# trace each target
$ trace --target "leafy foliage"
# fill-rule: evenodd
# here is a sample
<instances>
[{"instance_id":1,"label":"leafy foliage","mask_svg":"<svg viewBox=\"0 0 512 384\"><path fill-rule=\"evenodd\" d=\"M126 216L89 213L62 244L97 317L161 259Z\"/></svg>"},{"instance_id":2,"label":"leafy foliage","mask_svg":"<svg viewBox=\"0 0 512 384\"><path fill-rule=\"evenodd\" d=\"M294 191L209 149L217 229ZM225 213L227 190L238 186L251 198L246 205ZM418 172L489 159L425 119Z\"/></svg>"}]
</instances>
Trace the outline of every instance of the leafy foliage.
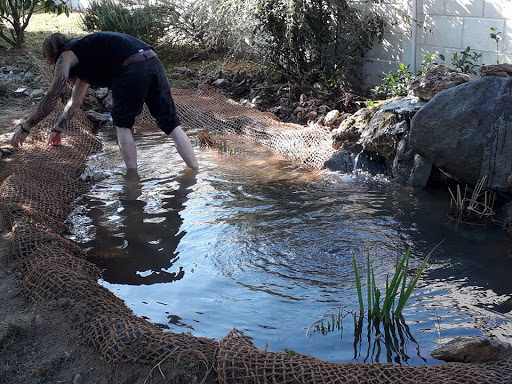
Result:
<instances>
[{"instance_id":1,"label":"leafy foliage","mask_svg":"<svg viewBox=\"0 0 512 384\"><path fill-rule=\"evenodd\" d=\"M375 39L381 39L383 31L383 20L375 14L364 14L349 6L347 0L260 0L256 16L259 22L255 40L267 63L293 80L323 80L334 86L354 85L361 80L361 69L365 59L364 57Z\"/></svg>"},{"instance_id":2,"label":"leafy foliage","mask_svg":"<svg viewBox=\"0 0 512 384\"><path fill-rule=\"evenodd\" d=\"M59 15L63 13L69 16L69 9L67 5L67 1L49 0L0 0L0 37L11 46L21 46L25 43L24 33L34 12L50 12Z\"/></svg>"},{"instance_id":3,"label":"leafy foliage","mask_svg":"<svg viewBox=\"0 0 512 384\"><path fill-rule=\"evenodd\" d=\"M169 3L165 1L151 2L147 1L142 3L132 0L127 1L113 0L93 0L89 6L81 17L81 21L85 30L90 32L97 31L109 31L120 32L129 34L146 42L151 45L156 45L160 38L164 37L168 28L169 20L175 16L174 9Z\"/></svg>"},{"instance_id":4,"label":"leafy foliage","mask_svg":"<svg viewBox=\"0 0 512 384\"><path fill-rule=\"evenodd\" d=\"M477 74L476 69L481 66L477 62L482 56L482 54L471 50L469 46L461 52L452 54L450 66L460 69L463 73L468 74ZM441 60L446 61L445 55L440 54L439 56Z\"/></svg>"},{"instance_id":5,"label":"leafy foliage","mask_svg":"<svg viewBox=\"0 0 512 384\"><path fill-rule=\"evenodd\" d=\"M177 17L172 20L171 27L174 34L184 40L198 45L201 49L221 52L230 51L237 54L251 49L252 34L256 27L256 20L255 16L258 0L209 0L205 1L176 2Z\"/></svg>"},{"instance_id":6,"label":"leafy foliage","mask_svg":"<svg viewBox=\"0 0 512 384\"><path fill-rule=\"evenodd\" d=\"M391 97L400 96L406 96L408 91L407 92L407 87L412 77L412 74L409 70L409 65L406 66L404 63L400 63L398 68L394 71L390 71L384 75L381 85L376 87L371 90L371 94L374 99L386 99Z\"/></svg>"}]
</instances>

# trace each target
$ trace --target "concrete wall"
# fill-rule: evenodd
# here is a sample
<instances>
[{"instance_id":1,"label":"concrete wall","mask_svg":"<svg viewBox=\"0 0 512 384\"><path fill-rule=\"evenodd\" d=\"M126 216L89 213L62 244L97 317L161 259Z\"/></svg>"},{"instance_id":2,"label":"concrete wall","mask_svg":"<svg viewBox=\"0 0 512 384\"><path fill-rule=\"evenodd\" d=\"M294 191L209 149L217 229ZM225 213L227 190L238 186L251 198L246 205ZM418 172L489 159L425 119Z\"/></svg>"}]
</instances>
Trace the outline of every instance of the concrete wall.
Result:
<instances>
[{"instance_id":1,"label":"concrete wall","mask_svg":"<svg viewBox=\"0 0 512 384\"><path fill-rule=\"evenodd\" d=\"M412 72L416 72L421 68L422 54L443 54L449 64L454 53L458 53L469 46L471 50L483 54L478 64L495 64L499 62L512 63L512 0L385 0L384 3L375 5L366 3L362 0L355 0L354 6L369 10L376 10L385 15L386 27L383 44L374 46L369 55L372 62L368 63L365 69L368 76L368 83L379 84L383 72L396 69L399 62L409 64ZM492 26L496 28L502 38L498 45L490 36Z\"/></svg>"}]
</instances>

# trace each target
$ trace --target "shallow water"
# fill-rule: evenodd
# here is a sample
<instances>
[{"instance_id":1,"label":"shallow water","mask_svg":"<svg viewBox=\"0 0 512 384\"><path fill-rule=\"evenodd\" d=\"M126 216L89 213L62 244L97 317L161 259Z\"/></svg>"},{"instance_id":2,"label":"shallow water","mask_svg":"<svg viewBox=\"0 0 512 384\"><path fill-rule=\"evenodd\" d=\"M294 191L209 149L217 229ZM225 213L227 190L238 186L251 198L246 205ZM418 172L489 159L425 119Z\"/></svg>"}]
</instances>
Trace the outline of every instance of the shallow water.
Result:
<instances>
[{"instance_id":1,"label":"shallow water","mask_svg":"<svg viewBox=\"0 0 512 384\"><path fill-rule=\"evenodd\" d=\"M79 203L70 219L75 225L71 238L88 250L92 260L104 270L102 284L119 296L136 314L168 327L173 331L220 339L235 327L250 336L257 347L274 351L292 350L332 361L397 361L412 365L435 364L429 353L441 339L469 335L496 335L506 341L512 341L512 283L509 276L512 265L511 246L497 228L459 228L446 218L450 194L445 190L418 191L365 177L303 170L260 146L240 138L227 137L231 150L229 154L196 147L201 168L198 174L187 170L169 140L158 134L136 134L139 153L139 177L126 176L112 133L103 132L105 151L90 159L91 171L105 175ZM365 279L366 251L370 253L378 284L383 288L387 274L393 272L397 256L412 246L412 267L418 267L425 256L441 242L435 250L404 314L409 333L395 338L402 353L389 349L364 326L361 339L355 339L352 313L359 308L352 266L352 252L356 255L362 274ZM320 327L340 312L342 325L328 332Z\"/></svg>"}]
</instances>

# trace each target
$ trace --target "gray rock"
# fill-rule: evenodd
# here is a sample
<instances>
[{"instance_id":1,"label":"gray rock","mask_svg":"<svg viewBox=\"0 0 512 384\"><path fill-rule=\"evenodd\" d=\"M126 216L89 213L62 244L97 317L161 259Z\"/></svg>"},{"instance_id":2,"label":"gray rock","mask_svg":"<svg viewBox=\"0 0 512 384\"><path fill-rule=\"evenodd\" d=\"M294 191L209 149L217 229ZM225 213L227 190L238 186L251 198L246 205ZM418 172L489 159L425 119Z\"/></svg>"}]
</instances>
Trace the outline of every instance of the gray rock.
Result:
<instances>
[{"instance_id":1,"label":"gray rock","mask_svg":"<svg viewBox=\"0 0 512 384\"><path fill-rule=\"evenodd\" d=\"M420 98L424 100L429 100L438 93L442 91L467 82L470 81L469 75L462 73L460 70L451 68L441 64L433 67L426 72L425 74L418 76L410 81L408 88L409 94Z\"/></svg>"},{"instance_id":2,"label":"gray rock","mask_svg":"<svg viewBox=\"0 0 512 384\"><path fill-rule=\"evenodd\" d=\"M336 145L337 142L338 144L345 148L356 145L362 133L369 124L374 114L378 111L378 107L367 107L359 110L351 116L344 119L340 126L332 131L332 137Z\"/></svg>"},{"instance_id":3,"label":"gray rock","mask_svg":"<svg viewBox=\"0 0 512 384\"><path fill-rule=\"evenodd\" d=\"M106 87L100 87L102 88L98 88L95 92L95 95L99 100L103 100L107 95L109 91L110 90Z\"/></svg>"},{"instance_id":4,"label":"gray rock","mask_svg":"<svg viewBox=\"0 0 512 384\"><path fill-rule=\"evenodd\" d=\"M393 113L380 110L374 114L366 128L362 132L358 142L364 149L378 153L386 158L389 158L394 156L396 152L396 148L405 133L406 134L409 130L409 126L406 120L399 120L398 116Z\"/></svg>"},{"instance_id":5,"label":"gray rock","mask_svg":"<svg viewBox=\"0 0 512 384\"><path fill-rule=\"evenodd\" d=\"M84 383L84 379L83 378L80 374L76 374L73 380L72 384L82 384Z\"/></svg>"},{"instance_id":6,"label":"gray rock","mask_svg":"<svg viewBox=\"0 0 512 384\"><path fill-rule=\"evenodd\" d=\"M495 65L482 65L480 68L480 73L482 77L487 76L495 76L512 77L512 64L497 64Z\"/></svg>"},{"instance_id":7,"label":"gray rock","mask_svg":"<svg viewBox=\"0 0 512 384\"><path fill-rule=\"evenodd\" d=\"M508 180L512 172L512 164L510 157L512 150L512 92L512 79L494 76L489 76L444 91L438 94L414 115L411 124L409 144L414 152L433 162L436 167L458 179L461 183L474 184L486 175L486 184L484 188L507 192L511 190Z\"/></svg>"},{"instance_id":8,"label":"gray rock","mask_svg":"<svg viewBox=\"0 0 512 384\"><path fill-rule=\"evenodd\" d=\"M512 346L495 338L487 338L475 336L476 337L458 337L440 346L432 351L431 355L435 358L449 362L480 363L497 361L512 355Z\"/></svg>"},{"instance_id":9,"label":"gray rock","mask_svg":"<svg viewBox=\"0 0 512 384\"><path fill-rule=\"evenodd\" d=\"M376 154L365 151L361 151L355 148L350 148L346 149L341 149L335 152L332 157L323 164L328 169L342 173L349 174L355 171L361 171L366 172L373 176L381 174L386 174L386 168L384 158Z\"/></svg>"},{"instance_id":10,"label":"gray rock","mask_svg":"<svg viewBox=\"0 0 512 384\"><path fill-rule=\"evenodd\" d=\"M104 109L110 111L113 107L113 102L112 91L109 91L107 95L105 97L102 102L102 105Z\"/></svg>"},{"instance_id":11,"label":"gray rock","mask_svg":"<svg viewBox=\"0 0 512 384\"><path fill-rule=\"evenodd\" d=\"M385 112L391 112L403 117L410 118L422 107L427 103L416 96L408 96L407 97L392 101L386 104L379 106L379 109Z\"/></svg>"},{"instance_id":12,"label":"gray rock","mask_svg":"<svg viewBox=\"0 0 512 384\"><path fill-rule=\"evenodd\" d=\"M403 139L398 143L396 154L393 160L392 167L392 171L393 181L399 184L424 188L429 180L432 169L432 162L417 154L414 154L408 143L408 135L405 135Z\"/></svg>"},{"instance_id":13,"label":"gray rock","mask_svg":"<svg viewBox=\"0 0 512 384\"><path fill-rule=\"evenodd\" d=\"M226 87L229 83L229 81L227 79L221 78L216 80L211 84L215 87L220 88Z\"/></svg>"},{"instance_id":14,"label":"gray rock","mask_svg":"<svg viewBox=\"0 0 512 384\"><path fill-rule=\"evenodd\" d=\"M34 99L38 99L42 98L45 94L45 91L41 89L35 89L37 90L33 90L30 94L30 97Z\"/></svg>"},{"instance_id":15,"label":"gray rock","mask_svg":"<svg viewBox=\"0 0 512 384\"><path fill-rule=\"evenodd\" d=\"M318 113L321 114L326 114L329 108L328 106L324 105L320 105L318 108Z\"/></svg>"}]
</instances>

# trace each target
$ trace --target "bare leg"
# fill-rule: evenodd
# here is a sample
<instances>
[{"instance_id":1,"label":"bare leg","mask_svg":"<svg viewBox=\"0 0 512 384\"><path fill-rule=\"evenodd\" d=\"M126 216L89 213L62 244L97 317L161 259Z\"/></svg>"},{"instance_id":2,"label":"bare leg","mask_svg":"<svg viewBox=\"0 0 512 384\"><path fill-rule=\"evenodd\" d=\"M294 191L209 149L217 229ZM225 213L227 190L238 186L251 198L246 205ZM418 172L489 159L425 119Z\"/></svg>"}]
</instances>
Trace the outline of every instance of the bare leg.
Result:
<instances>
[{"instance_id":1,"label":"bare leg","mask_svg":"<svg viewBox=\"0 0 512 384\"><path fill-rule=\"evenodd\" d=\"M176 148L179 154L188 166L193 169L198 169L198 163L194 153L192 145L188 137L181 127L182 126L177 126L170 134L175 143Z\"/></svg>"},{"instance_id":2,"label":"bare leg","mask_svg":"<svg viewBox=\"0 0 512 384\"><path fill-rule=\"evenodd\" d=\"M124 161L127 169L137 169L137 152L135 143L133 137L132 130L127 128L120 127L116 127L117 133L118 142L121 152Z\"/></svg>"}]
</instances>

